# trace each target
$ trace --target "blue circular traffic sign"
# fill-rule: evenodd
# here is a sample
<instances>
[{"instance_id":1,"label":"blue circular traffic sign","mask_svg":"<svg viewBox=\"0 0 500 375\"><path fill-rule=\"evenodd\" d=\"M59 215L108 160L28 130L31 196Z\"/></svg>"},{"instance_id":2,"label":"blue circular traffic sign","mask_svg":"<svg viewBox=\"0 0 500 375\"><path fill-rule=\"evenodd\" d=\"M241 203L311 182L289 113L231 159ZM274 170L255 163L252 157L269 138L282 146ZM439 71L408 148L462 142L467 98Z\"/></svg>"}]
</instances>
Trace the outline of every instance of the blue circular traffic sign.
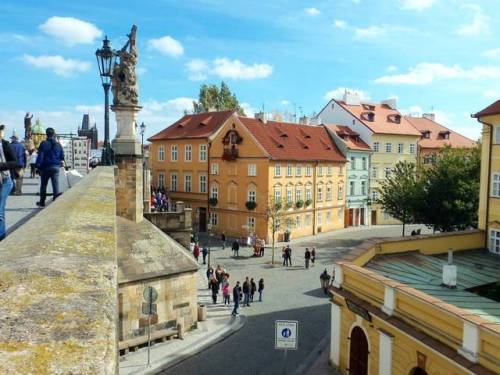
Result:
<instances>
[{"instance_id":1,"label":"blue circular traffic sign","mask_svg":"<svg viewBox=\"0 0 500 375\"><path fill-rule=\"evenodd\" d=\"M284 328L281 333L284 338L286 338L290 337L292 333L290 329L288 328Z\"/></svg>"}]
</instances>

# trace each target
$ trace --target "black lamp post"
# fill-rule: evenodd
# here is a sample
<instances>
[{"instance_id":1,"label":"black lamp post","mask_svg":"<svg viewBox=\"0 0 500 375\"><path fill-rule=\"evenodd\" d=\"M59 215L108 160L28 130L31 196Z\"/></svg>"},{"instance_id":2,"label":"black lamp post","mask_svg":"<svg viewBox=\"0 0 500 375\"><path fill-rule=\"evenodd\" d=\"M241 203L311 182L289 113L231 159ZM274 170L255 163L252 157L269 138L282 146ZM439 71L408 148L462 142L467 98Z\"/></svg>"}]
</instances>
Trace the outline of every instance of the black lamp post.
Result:
<instances>
[{"instance_id":1,"label":"black lamp post","mask_svg":"<svg viewBox=\"0 0 500 375\"><path fill-rule=\"evenodd\" d=\"M146 126L143 121L140 126L141 142L141 153L143 158L142 163L143 169L142 173L143 191L143 199L149 199L149 197L146 197L145 192L146 194L146 188L145 183L146 185L146 181L145 172L146 174L145 168L144 149L144 135L146 127Z\"/></svg>"},{"instance_id":2,"label":"black lamp post","mask_svg":"<svg viewBox=\"0 0 500 375\"><path fill-rule=\"evenodd\" d=\"M106 36L103 42L102 48L96 50L96 57L103 88L104 88L105 98L105 111L104 117L105 127L104 150L103 149L101 164L104 165L113 165L113 153L110 145L109 136L109 90L111 86L112 72L114 64L116 58L116 54L111 47L110 42Z\"/></svg>"},{"instance_id":3,"label":"black lamp post","mask_svg":"<svg viewBox=\"0 0 500 375\"><path fill-rule=\"evenodd\" d=\"M146 126L143 121L140 126L141 142L141 150L143 157L144 155L144 135L146 127Z\"/></svg>"}]
</instances>

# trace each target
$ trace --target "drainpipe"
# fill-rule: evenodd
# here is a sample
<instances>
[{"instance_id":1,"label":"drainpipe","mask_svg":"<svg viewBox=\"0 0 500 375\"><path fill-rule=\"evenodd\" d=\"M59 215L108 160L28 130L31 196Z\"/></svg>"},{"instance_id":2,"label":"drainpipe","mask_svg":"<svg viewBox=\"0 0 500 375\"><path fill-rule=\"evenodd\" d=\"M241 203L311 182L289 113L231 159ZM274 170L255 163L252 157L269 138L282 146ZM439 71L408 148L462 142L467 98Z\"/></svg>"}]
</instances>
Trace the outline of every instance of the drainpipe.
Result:
<instances>
[{"instance_id":1,"label":"drainpipe","mask_svg":"<svg viewBox=\"0 0 500 375\"><path fill-rule=\"evenodd\" d=\"M485 235L484 246L486 250L488 247L488 226L489 228L488 221L489 217L490 195L491 164L493 140L493 124L484 122L477 118L477 121L484 125L489 126L490 130L489 150L488 159L488 164L487 187L486 207L486 211L485 215L486 217L485 224Z\"/></svg>"},{"instance_id":2,"label":"drainpipe","mask_svg":"<svg viewBox=\"0 0 500 375\"><path fill-rule=\"evenodd\" d=\"M316 233L316 201L317 195L316 176L317 170L319 163L317 160L313 166L313 188L312 190L313 206L312 222L313 226L313 235L317 234Z\"/></svg>"},{"instance_id":3,"label":"drainpipe","mask_svg":"<svg viewBox=\"0 0 500 375\"><path fill-rule=\"evenodd\" d=\"M210 206L209 201L211 188L210 187L210 156L211 142L207 140L207 185L206 196L207 218L206 217L207 225L207 229L210 222Z\"/></svg>"}]
</instances>

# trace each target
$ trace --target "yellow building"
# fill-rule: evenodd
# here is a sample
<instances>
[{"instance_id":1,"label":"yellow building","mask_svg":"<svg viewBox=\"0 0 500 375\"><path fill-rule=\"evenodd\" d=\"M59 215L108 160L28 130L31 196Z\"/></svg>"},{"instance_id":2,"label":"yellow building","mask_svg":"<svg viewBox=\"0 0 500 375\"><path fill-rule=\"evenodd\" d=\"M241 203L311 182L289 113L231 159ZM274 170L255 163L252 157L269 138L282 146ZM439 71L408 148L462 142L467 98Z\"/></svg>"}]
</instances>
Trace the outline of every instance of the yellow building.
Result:
<instances>
[{"instance_id":1,"label":"yellow building","mask_svg":"<svg viewBox=\"0 0 500 375\"><path fill-rule=\"evenodd\" d=\"M194 210L198 210L198 222L205 222L202 213L208 217L214 233L224 233L229 236L242 237L254 235L268 242L272 238L266 211L270 194L278 199L284 198L289 206L283 218L277 238L282 239L286 230L290 231L292 238L343 228L344 224L345 184L345 159L323 127L269 121L240 117L231 112L211 112L200 115L188 115L148 140L152 141L152 169L153 181L168 188L173 199L188 202ZM198 147L207 144L207 163L167 161L170 147L187 144ZM186 185L172 184L171 175L204 176L197 187L193 185L190 192L185 191ZM206 228L200 224L198 228L202 231Z\"/></svg>"},{"instance_id":2,"label":"yellow building","mask_svg":"<svg viewBox=\"0 0 500 375\"><path fill-rule=\"evenodd\" d=\"M500 374L500 217L500 100L474 115L483 125L479 220L479 229L466 231L388 240L368 240L334 266L334 280L332 290L330 363L343 374L356 375L375 374L404 375L441 374Z\"/></svg>"},{"instance_id":3,"label":"yellow building","mask_svg":"<svg viewBox=\"0 0 500 375\"><path fill-rule=\"evenodd\" d=\"M479 219L478 226L487 233L487 244L485 244L493 253L500 254L500 99L481 111L473 115L483 126L482 133L481 176L479 210Z\"/></svg>"}]
</instances>

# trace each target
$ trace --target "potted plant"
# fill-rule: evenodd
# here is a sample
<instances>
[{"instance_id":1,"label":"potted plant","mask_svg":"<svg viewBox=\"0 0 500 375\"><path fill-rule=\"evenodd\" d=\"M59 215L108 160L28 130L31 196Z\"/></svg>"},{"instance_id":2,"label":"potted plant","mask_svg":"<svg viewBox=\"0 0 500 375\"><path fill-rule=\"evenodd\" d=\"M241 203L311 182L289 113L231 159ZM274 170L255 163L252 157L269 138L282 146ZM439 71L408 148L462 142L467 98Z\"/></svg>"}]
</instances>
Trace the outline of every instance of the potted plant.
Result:
<instances>
[{"instance_id":1,"label":"potted plant","mask_svg":"<svg viewBox=\"0 0 500 375\"><path fill-rule=\"evenodd\" d=\"M211 206L216 206L218 202L218 199L214 197L210 197L208 201Z\"/></svg>"},{"instance_id":2,"label":"potted plant","mask_svg":"<svg viewBox=\"0 0 500 375\"><path fill-rule=\"evenodd\" d=\"M292 203L291 202L287 202L285 205L285 210L289 210L292 206Z\"/></svg>"},{"instance_id":3,"label":"potted plant","mask_svg":"<svg viewBox=\"0 0 500 375\"><path fill-rule=\"evenodd\" d=\"M312 203L312 199L307 199L305 202L306 207L310 206Z\"/></svg>"},{"instance_id":4,"label":"potted plant","mask_svg":"<svg viewBox=\"0 0 500 375\"><path fill-rule=\"evenodd\" d=\"M304 203L304 201L303 200L299 200L295 203L295 207L299 209L303 207Z\"/></svg>"},{"instance_id":5,"label":"potted plant","mask_svg":"<svg viewBox=\"0 0 500 375\"><path fill-rule=\"evenodd\" d=\"M249 210L254 210L256 208L257 204L255 201L247 201L245 204L246 208Z\"/></svg>"},{"instance_id":6,"label":"potted plant","mask_svg":"<svg viewBox=\"0 0 500 375\"><path fill-rule=\"evenodd\" d=\"M278 212L282 207L282 203L280 202L276 202L275 204L275 208Z\"/></svg>"}]
</instances>

